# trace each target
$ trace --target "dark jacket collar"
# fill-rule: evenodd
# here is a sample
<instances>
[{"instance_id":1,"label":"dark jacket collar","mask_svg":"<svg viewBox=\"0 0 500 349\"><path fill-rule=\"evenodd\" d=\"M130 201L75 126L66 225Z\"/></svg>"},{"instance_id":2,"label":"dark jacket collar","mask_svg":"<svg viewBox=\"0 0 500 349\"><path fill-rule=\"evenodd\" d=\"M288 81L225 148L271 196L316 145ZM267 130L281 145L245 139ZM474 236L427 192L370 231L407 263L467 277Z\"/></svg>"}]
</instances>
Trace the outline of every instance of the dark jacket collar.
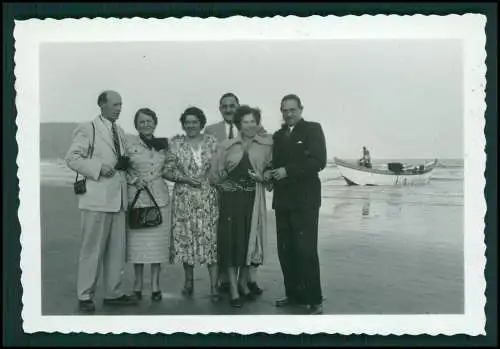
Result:
<instances>
[{"instance_id":1,"label":"dark jacket collar","mask_svg":"<svg viewBox=\"0 0 500 349\"><path fill-rule=\"evenodd\" d=\"M295 125L293 128L293 130L300 129L304 124L305 126L305 121L302 117ZM282 131L283 130L285 130L290 127L285 123L281 126Z\"/></svg>"}]
</instances>

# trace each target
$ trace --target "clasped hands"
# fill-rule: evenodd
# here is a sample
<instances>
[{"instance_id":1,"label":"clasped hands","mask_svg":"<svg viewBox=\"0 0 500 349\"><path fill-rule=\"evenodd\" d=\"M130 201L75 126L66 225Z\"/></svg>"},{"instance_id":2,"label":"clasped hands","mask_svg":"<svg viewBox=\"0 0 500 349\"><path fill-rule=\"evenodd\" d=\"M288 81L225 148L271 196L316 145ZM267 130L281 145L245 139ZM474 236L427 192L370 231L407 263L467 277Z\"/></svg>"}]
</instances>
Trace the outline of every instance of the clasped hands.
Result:
<instances>
[{"instance_id":1,"label":"clasped hands","mask_svg":"<svg viewBox=\"0 0 500 349\"><path fill-rule=\"evenodd\" d=\"M261 175L257 172L256 172L249 170L249 173L251 177L255 180L259 182L268 182L273 179L275 180L279 180L283 179L287 177L286 169L284 167L276 169L265 171L263 175Z\"/></svg>"},{"instance_id":2,"label":"clasped hands","mask_svg":"<svg viewBox=\"0 0 500 349\"><path fill-rule=\"evenodd\" d=\"M197 188L201 188L203 182L200 178L192 177L184 177L183 179L182 177L182 182L191 186L192 187Z\"/></svg>"},{"instance_id":3,"label":"clasped hands","mask_svg":"<svg viewBox=\"0 0 500 349\"><path fill-rule=\"evenodd\" d=\"M275 180L281 180L287 177L287 173L285 168L284 167L280 167L282 168L279 168L267 171L264 173L264 177L269 179L266 180L274 179Z\"/></svg>"}]
</instances>

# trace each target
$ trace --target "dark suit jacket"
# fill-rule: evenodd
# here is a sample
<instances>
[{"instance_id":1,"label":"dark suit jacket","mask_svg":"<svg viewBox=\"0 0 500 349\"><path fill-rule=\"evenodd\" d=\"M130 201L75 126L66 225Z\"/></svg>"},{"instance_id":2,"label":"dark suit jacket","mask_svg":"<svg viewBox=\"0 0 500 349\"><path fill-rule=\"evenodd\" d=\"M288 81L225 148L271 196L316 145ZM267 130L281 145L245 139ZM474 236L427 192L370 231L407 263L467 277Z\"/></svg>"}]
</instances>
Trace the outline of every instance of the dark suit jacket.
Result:
<instances>
[{"instance_id":1,"label":"dark suit jacket","mask_svg":"<svg viewBox=\"0 0 500 349\"><path fill-rule=\"evenodd\" d=\"M313 209L319 208L321 204L321 184L318 173L325 168L327 157L326 147L324 134L319 123L300 120L295 126L292 132L287 136L288 130L284 127L273 134L273 168L285 167L287 172L287 178L274 182L273 209L278 210Z\"/></svg>"}]
</instances>

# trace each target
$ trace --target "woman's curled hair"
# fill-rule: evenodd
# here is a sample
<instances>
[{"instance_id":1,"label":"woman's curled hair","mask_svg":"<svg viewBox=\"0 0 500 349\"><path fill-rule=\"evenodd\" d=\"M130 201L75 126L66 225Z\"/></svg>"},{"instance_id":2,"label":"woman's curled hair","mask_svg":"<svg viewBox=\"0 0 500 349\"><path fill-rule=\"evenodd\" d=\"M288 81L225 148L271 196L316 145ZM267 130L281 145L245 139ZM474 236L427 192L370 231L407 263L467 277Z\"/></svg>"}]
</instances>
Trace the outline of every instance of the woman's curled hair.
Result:
<instances>
[{"instance_id":1,"label":"woman's curled hair","mask_svg":"<svg viewBox=\"0 0 500 349\"><path fill-rule=\"evenodd\" d=\"M260 109L256 108L253 108L247 105L242 105L237 108L233 117L233 122L234 124L237 128L239 131L241 128L241 124L243 117L249 114L252 114L255 120L257 125L260 125L261 117L261 113Z\"/></svg>"},{"instance_id":2,"label":"woman's curled hair","mask_svg":"<svg viewBox=\"0 0 500 349\"><path fill-rule=\"evenodd\" d=\"M184 126L186 119L188 115L192 115L196 117L199 121L202 130L204 128L207 122L207 121L206 117L204 113L200 108L194 107L189 107L181 114L180 121L182 126Z\"/></svg>"}]
</instances>

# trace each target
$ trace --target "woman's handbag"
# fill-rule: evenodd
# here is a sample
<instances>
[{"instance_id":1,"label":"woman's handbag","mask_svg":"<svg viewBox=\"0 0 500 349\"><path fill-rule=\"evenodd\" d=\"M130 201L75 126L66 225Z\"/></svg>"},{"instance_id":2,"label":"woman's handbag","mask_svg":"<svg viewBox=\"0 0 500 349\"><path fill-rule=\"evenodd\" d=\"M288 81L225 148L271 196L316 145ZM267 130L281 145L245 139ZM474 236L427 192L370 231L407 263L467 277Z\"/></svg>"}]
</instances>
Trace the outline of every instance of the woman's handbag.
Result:
<instances>
[{"instance_id":1,"label":"woman's handbag","mask_svg":"<svg viewBox=\"0 0 500 349\"><path fill-rule=\"evenodd\" d=\"M76 175L74 185L73 184L75 194L77 195L81 195L86 193L86 177L82 177L84 178L78 181L78 177L79 173L77 171ZM92 158L94 150L95 140L95 127L93 121L92 124L92 131L93 129L92 143L89 148L88 151L87 156L88 158Z\"/></svg>"},{"instance_id":2,"label":"woman's handbag","mask_svg":"<svg viewBox=\"0 0 500 349\"><path fill-rule=\"evenodd\" d=\"M157 203L149 189L146 186L144 189L148 194L155 206L149 207L142 207L134 208L139 196L143 189L138 190L129 208L128 217L128 224L131 229L136 229L149 228L158 226L162 224L162 217L160 209Z\"/></svg>"}]
</instances>

